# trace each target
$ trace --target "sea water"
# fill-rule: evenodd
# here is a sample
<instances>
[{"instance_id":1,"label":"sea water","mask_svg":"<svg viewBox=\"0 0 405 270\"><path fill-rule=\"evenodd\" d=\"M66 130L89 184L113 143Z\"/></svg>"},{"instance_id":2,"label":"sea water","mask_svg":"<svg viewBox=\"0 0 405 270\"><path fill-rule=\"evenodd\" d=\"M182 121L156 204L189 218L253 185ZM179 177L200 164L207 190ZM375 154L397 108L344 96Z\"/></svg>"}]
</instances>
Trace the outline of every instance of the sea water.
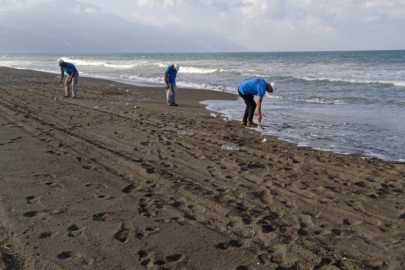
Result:
<instances>
[{"instance_id":1,"label":"sea water","mask_svg":"<svg viewBox=\"0 0 405 270\"><path fill-rule=\"evenodd\" d=\"M245 80L258 77L277 82L280 89L269 98L265 98L263 104L263 123L266 127L262 132L300 145L342 153L358 153L387 160L405 161L405 51L360 51L358 52L290 52L268 53L238 53L130 54L66 54L62 55L50 54L0 54L0 66L60 73L56 61L60 56L77 66L81 75L115 80L129 83L155 86L163 84L163 73L168 64L178 63L181 65L177 81L178 87L184 87L229 92L237 95L237 85ZM244 101L239 98L237 101L203 101L209 110L224 114L231 119L241 119L244 109Z\"/></svg>"}]
</instances>

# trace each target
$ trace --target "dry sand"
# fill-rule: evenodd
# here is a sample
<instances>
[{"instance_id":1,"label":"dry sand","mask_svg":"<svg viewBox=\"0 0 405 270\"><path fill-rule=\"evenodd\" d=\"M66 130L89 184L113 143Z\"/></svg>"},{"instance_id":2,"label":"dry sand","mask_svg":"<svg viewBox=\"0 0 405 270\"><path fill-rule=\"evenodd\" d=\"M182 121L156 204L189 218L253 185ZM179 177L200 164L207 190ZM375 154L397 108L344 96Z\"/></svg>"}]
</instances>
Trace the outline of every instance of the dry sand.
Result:
<instances>
[{"instance_id":1,"label":"dry sand","mask_svg":"<svg viewBox=\"0 0 405 270\"><path fill-rule=\"evenodd\" d=\"M164 90L160 88L146 88L81 77L79 99L63 99L63 88L58 86L55 74L0 68L0 269L227 269L231 270L260 269L405 269L405 202L404 191L405 165L351 155L346 156L299 147L266 135L268 142L261 143L263 137L235 122L225 122L220 118L209 118L209 113L198 102L205 99L232 99L236 96L215 92L179 89L178 108L165 106ZM220 150L221 144L235 144L243 147L241 152L229 152ZM177 136L177 129L192 130L195 136Z\"/></svg>"}]
</instances>

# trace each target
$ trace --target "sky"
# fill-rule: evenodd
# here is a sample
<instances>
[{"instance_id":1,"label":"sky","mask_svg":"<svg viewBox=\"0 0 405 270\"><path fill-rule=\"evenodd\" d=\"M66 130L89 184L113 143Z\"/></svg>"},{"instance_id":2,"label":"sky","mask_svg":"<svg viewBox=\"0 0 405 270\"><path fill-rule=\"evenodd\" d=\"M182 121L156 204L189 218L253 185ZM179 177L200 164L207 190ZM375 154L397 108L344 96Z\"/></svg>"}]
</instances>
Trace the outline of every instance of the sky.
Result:
<instances>
[{"instance_id":1,"label":"sky","mask_svg":"<svg viewBox=\"0 0 405 270\"><path fill-rule=\"evenodd\" d=\"M285 51L352 50L382 50L405 49L405 0L113 0L81 0L81 2L95 5L131 21L174 31L186 35L197 30L217 34L245 47L250 51ZM0 0L0 14L16 9L28 7L41 3L49 2L49 0Z\"/></svg>"}]
</instances>

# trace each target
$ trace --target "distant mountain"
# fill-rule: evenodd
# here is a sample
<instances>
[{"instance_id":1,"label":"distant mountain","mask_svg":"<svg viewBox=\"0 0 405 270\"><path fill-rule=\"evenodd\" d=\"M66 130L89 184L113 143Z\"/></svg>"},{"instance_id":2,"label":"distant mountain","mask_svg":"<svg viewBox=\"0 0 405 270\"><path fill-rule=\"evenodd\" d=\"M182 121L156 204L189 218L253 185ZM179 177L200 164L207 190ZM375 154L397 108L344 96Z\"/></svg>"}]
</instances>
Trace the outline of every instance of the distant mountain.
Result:
<instances>
[{"instance_id":1,"label":"distant mountain","mask_svg":"<svg viewBox=\"0 0 405 270\"><path fill-rule=\"evenodd\" d=\"M123 18L106 12L95 6L75 1L56 0L52 2L38 5L32 8L16 10L0 17L0 52L7 53L73 53L84 52L88 53L117 52L204 52L227 51L245 51L246 49L221 37L206 34L197 36L204 36L204 39L197 40L189 39L166 30L133 23Z\"/></svg>"}]
</instances>

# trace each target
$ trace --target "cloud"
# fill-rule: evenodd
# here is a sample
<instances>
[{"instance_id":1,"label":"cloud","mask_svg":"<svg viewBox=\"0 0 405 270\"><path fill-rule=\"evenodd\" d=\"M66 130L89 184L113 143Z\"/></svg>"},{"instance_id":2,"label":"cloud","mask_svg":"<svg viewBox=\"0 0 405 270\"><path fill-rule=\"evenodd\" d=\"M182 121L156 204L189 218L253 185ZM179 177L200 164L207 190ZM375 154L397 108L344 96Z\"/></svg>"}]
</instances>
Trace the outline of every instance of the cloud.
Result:
<instances>
[{"instance_id":1,"label":"cloud","mask_svg":"<svg viewBox=\"0 0 405 270\"><path fill-rule=\"evenodd\" d=\"M282 50L286 48L309 49L313 48L322 49L331 49L330 44L337 48L346 48L354 44L364 44L365 48L370 48L375 40L392 44L399 44L395 46L405 48L405 0L134 0L130 1L124 0L99 0L96 4L115 14L142 24L167 29L175 28L177 33L186 35L197 32L207 32L217 34L240 44L253 50ZM15 9L15 5L29 6L34 2L43 2L52 0L0 0L0 11ZM94 14L102 11L95 8L85 9L83 5L74 9L76 13ZM93 0L78 0L90 4L94 4Z\"/></svg>"},{"instance_id":2,"label":"cloud","mask_svg":"<svg viewBox=\"0 0 405 270\"><path fill-rule=\"evenodd\" d=\"M289 48L302 46L303 49L320 48L330 46L337 48L344 45L351 46L356 39L359 44L367 44L367 40L379 36L381 40L387 38L387 31L382 30L385 28L399 36L405 35L405 31L401 26L405 25L405 0L250 0L138 0L134 2L137 6L137 14L133 15L132 19L147 25L152 25L164 28L176 25L178 31L184 31L191 32L199 30L216 33L253 50L283 50L283 43ZM273 42L276 37L278 42Z\"/></svg>"},{"instance_id":3,"label":"cloud","mask_svg":"<svg viewBox=\"0 0 405 270\"><path fill-rule=\"evenodd\" d=\"M138 6L143 7L154 8L152 7L159 6L165 8L172 8L181 4L182 4L183 0L138 0Z\"/></svg>"},{"instance_id":4,"label":"cloud","mask_svg":"<svg viewBox=\"0 0 405 270\"><path fill-rule=\"evenodd\" d=\"M93 14L101 13L105 13L105 11L100 10L93 8L87 8L83 10L83 12Z\"/></svg>"},{"instance_id":5,"label":"cloud","mask_svg":"<svg viewBox=\"0 0 405 270\"><path fill-rule=\"evenodd\" d=\"M18 0L0 0L0 6L11 6L20 7L24 1Z\"/></svg>"},{"instance_id":6,"label":"cloud","mask_svg":"<svg viewBox=\"0 0 405 270\"><path fill-rule=\"evenodd\" d=\"M270 1L262 0L243 0L243 4L240 10L244 18L252 19L261 17L265 14L266 14L268 7L268 2Z\"/></svg>"},{"instance_id":7,"label":"cloud","mask_svg":"<svg viewBox=\"0 0 405 270\"><path fill-rule=\"evenodd\" d=\"M107 12L103 10L98 8L84 8L79 4L77 4L77 5L73 7L73 13L76 14L84 13L93 14L102 14Z\"/></svg>"},{"instance_id":8,"label":"cloud","mask_svg":"<svg viewBox=\"0 0 405 270\"><path fill-rule=\"evenodd\" d=\"M388 0L368 0L364 5L365 8L377 8L393 6L394 5L396 1Z\"/></svg>"},{"instance_id":9,"label":"cloud","mask_svg":"<svg viewBox=\"0 0 405 270\"><path fill-rule=\"evenodd\" d=\"M155 16L149 16L142 14L136 13L131 14L131 19L135 21L144 25L157 27L159 28L163 28L168 26L169 25L180 25L184 23L184 22L180 17L176 17L174 16L168 17L163 20L162 20Z\"/></svg>"}]
</instances>

